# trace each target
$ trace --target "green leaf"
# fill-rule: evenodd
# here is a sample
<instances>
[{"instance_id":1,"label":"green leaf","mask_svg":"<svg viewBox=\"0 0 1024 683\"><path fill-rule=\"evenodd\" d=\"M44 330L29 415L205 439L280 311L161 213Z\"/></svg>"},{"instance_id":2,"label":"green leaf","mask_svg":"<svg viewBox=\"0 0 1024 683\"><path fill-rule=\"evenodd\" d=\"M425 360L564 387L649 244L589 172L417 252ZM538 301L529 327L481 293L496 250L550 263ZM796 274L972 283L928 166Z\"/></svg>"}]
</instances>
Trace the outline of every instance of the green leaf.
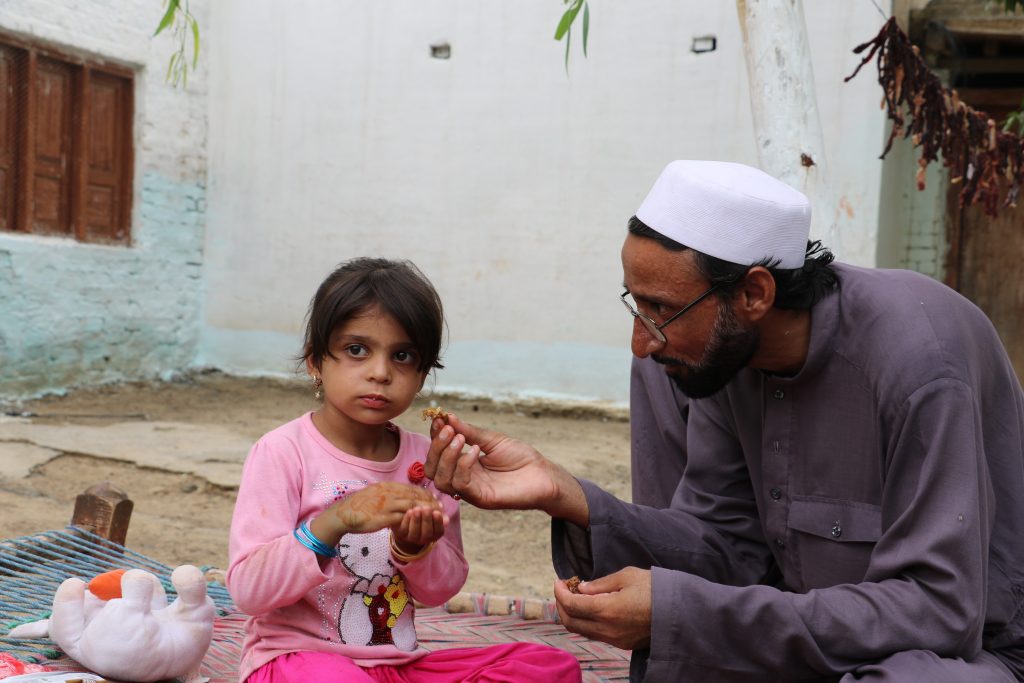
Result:
<instances>
[{"instance_id":1,"label":"green leaf","mask_svg":"<svg viewBox=\"0 0 1024 683\"><path fill-rule=\"evenodd\" d=\"M589 28L590 15L589 12L589 6L585 0L584 1L582 37L582 42L584 57L587 57L587 51Z\"/></svg>"},{"instance_id":2,"label":"green leaf","mask_svg":"<svg viewBox=\"0 0 1024 683\"><path fill-rule=\"evenodd\" d=\"M565 34L565 65L566 74L568 74L569 69L568 69L570 49L571 37L571 27Z\"/></svg>"},{"instance_id":3,"label":"green leaf","mask_svg":"<svg viewBox=\"0 0 1024 683\"><path fill-rule=\"evenodd\" d=\"M1012 133L1019 136L1024 135L1024 98L1020 103L1017 111L1013 111L1007 114L1001 131Z\"/></svg>"},{"instance_id":4,"label":"green leaf","mask_svg":"<svg viewBox=\"0 0 1024 683\"><path fill-rule=\"evenodd\" d=\"M180 0L170 0L168 7L154 34L156 36L173 23L176 11L178 10Z\"/></svg>"},{"instance_id":5,"label":"green leaf","mask_svg":"<svg viewBox=\"0 0 1024 683\"><path fill-rule=\"evenodd\" d=\"M554 40L560 40L567 31L571 25L572 19L572 9L570 9L565 11L561 18L554 35Z\"/></svg>"},{"instance_id":6,"label":"green leaf","mask_svg":"<svg viewBox=\"0 0 1024 683\"><path fill-rule=\"evenodd\" d=\"M170 82L172 81L172 74L174 69L175 63L180 53L176 52L172 54L172 55L169 61L168 69L166 74L165 81Z\"/></svg>"},{"instance_id":7,"label":"green leaf","mask_svg":"<svg viewBox=\"0 0 1024 683\"><path fill-rule=\"evenodd\" d=\"M1010 112L1006 117L1001 131L1011 133L1019 136L1024 135L1024 99L1022 99L1018 110Z\"/></svg>"},{"instance_id":8,"label":"green leaf","mask_svg":"<svg viewBox=\"0 0 1024 683\"><path fill-rule=\"evenodd\" d=\"M556 30L554 40L560 40L568 32L582 5L583 0L574 0L573 4L563 15Z\"/></svg>"},{"instance_id":9,"label":"green leaf","mask_svg":"<svg viewBox=\"0 0 1024 683\"><path fill-rule=\"evenodd\" d=\"M200 39L199 26L197 20L189 14L189 18L191 22L194 45L193 56L193 62L192 66L193 70L197 67L200 50Z\"/></svg>"}]
</instances>

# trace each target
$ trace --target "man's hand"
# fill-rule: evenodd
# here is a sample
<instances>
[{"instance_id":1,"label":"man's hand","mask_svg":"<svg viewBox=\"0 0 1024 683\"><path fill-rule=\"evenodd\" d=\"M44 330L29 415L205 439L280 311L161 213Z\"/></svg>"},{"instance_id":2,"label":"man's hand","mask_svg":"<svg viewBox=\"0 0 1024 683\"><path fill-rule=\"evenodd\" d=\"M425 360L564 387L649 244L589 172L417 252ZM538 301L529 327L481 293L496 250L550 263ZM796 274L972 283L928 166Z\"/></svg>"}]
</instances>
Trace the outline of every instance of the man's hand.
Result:
<instances>
[{"instance_id":1,"label":"man's hand","mask_svg":"<svg viewBox=\"0 0 1024 683\"><path fill-rule=\"evenodd\" d=\"M571 593L562 580L556 580L554 587L556 606L562 623L569 631L628 650L650 647L651 638L651 571L628 567L612 574L579 585L579 593Z\"/></svg>"},{"instance_id":2,"label":"man's hand","mask_svg":"<svg viewBox=\"0 0 1024 683\"><path fill-rule=\"evenodd\" d=\"M500 433L474 427L449 414L446 421L434 419L431 426L432 441L424 468L426 476L434 481L435 487L444 492L459 495L477 507L488 509L540 509L554 516L563 517L583 526L589 522L589 511L582 489L576 479L562 468L554 464L529 445Z\"/></svg>"}]
</instances>

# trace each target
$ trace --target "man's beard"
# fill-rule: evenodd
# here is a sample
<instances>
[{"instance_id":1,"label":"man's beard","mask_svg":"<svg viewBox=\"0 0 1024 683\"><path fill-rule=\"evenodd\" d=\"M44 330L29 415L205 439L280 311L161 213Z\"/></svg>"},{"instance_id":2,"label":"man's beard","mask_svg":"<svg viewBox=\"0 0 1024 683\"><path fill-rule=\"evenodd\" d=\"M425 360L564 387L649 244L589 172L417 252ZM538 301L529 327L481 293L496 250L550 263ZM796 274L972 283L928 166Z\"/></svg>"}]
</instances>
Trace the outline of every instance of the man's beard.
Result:
<instances>
[{"instance_id":1,"label":"man's beard","mask_svg":"<svg viewBox=\"0 0 1024 683\"><path fill-rule=\"evenodd\" d=\"M727 385L750 361L759 346L760 334L758 327L746 327L740 322L727 304L722 302L719 306L710 341L701 360L694 364L675 358L652 354L653 360L666 366L685 369L685 373L681 375L671 372L666 373L681 391L690 398L704 398L715 394Z\"/></svg>"}]
</instances>

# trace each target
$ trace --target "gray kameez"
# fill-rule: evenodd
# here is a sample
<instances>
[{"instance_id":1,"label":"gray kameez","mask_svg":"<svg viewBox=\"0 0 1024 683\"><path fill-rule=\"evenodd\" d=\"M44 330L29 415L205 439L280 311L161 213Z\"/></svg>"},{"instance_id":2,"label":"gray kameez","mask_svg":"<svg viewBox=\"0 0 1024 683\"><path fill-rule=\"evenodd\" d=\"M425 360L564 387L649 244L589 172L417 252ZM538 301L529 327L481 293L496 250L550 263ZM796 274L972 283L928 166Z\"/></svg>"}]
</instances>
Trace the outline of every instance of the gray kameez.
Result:
<instances>
[{"instance_id":1,"label":"gray kameez","mask_svg":"<svg viewBox=\"0 0 1024 683\"><path fill-rule=\"evenodd\" d=\"M945 286L916 273L837 266L842 288L813 306L809 355L798 375L787 378L746 369L713 398L690 401L685 434L688 457L671 449L679 437L679 401L658 399L673 394L662 369L647 360L637 364L633 396L647 395L647 403L633 407L634 444L652 450L634 455L640 461L686 459L685 476L667 510L624 503L582 480L592 516L589 534L559 519L553 522L553 555L558 575L601 576L627 566L652 567L652 640L645 681L767 681L836 679L851 672L881 681L888 661L897 680L955 680L990 681L1021 679L1024 631L1024 400L1019 382L989 321L977 308ZM638 470L644 478L658 475L658 467ZM633 680L640 680L643 662L635 662ZM656 487L648 487L649 502L657 502Z\"/></svg>"}]
</instances>

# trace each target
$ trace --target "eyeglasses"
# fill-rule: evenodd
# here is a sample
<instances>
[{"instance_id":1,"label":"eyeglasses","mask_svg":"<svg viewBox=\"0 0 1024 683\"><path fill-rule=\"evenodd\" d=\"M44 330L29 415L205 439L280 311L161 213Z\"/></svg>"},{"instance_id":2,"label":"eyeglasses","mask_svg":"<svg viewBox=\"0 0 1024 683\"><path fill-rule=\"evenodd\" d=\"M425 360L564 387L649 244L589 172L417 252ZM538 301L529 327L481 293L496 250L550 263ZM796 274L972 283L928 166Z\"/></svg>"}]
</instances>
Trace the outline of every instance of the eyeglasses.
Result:
<instances>
[{"instance_id":1,"label":"eyeglasses","mask_svg":"<svg viewBox=\"0 0 1024 683\"><path fill-rule=\"evenodd\" d=\"M632 294L628 288L620 295L620 300L632 316L640 321L654 338L659 342L663 344L667 342L667 338L663 332L663 328L670 324L722 286L722 284L716 284L711 287L676 313L660 324L656 323L653 319L641 313L625 298Z\"/></svg>"}]
</instances>

